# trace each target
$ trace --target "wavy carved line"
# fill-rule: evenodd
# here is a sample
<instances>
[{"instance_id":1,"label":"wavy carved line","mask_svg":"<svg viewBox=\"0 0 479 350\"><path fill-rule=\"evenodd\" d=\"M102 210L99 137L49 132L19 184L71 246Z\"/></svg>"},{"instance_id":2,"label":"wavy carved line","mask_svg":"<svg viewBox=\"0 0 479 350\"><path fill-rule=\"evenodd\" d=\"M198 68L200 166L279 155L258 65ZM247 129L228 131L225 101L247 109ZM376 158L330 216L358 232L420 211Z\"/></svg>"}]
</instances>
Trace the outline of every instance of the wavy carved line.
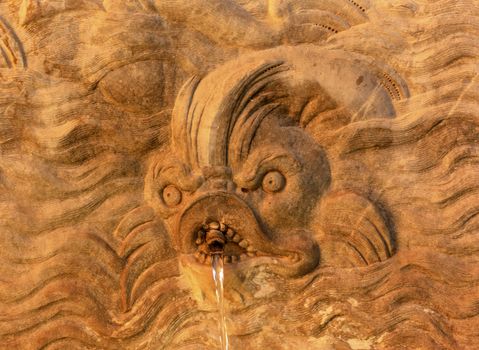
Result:
<instances>
[{"instance_id":1,"label":"wavy carved line","mask_svg":"<svg viewBox=\"0 0 479 350\"><path fill-rule=\"evenodd\" d=\"M84 255L95 260L99 258L110 266L113 266L116 271L119 267L120 260L114 249L104 238L100 237L98 233L85 232L81 229L75 230L67 229L65 230L48 231L41 235L28 238L26 243L17 245L16 247L10 247L9 252L1 258L5 260L6 264L23 265L30 265L41 264L62 254L73 254ZM47 239L55 242L54 246L44 247L44 243ZM30 255L32 251L43 254L35 256ZM9 253L13 250L13 255Z\"/></svg>"},{"instance_id":2,"label":"wavy carved line","mask_svg":"<svg viewBox=\"0 0 479 350\"><path fill-rule=\"evenodd\" d=\"M0 15L0 39L1 37L0 48L3 53L3 56L9 68L18 67L27 68L27 60L23 44L9 23Z\"/></svg>"},{"instance_id":3,"label":"wavy carved line","mask_svg":"<svg viewBox=\"0 0 479 350\"><path fill-rule=\"evenodd\" d=\"M180 315L186 311L194 313L198 312L194 307L194 302L190 299L185 297L186 293L184 291L180 293L172 289L171 285L166 285L165 281L162 283L156 283L150 290L155 292L156 298L145 296L141 301L136 303L132 309L125 316L125 320L124 325L113 333L113 337L133 341L140 339L145 336L150 329L154 327L161 334L165 334L165 328L171 327L171 321L178 315ZM176 303L169 303L174 295ZM142 312L137 312L141 310L145 310Z\"/></svg>"},{"instance_id":4,"label":"wavy carved line","mask_svg":"<svg viewBox=\"0 0 479 350\"><path fill-rule=\"evenodd\" d=\"M429 115L422 115L409 124L402 125L406 119L400 120L393 122L372 120L359 127L355 123L348 127L350 135L344 153L349 154L374 148L389 148L393 146L404 146L420 140L437 132L447 132L446 127L450 128L456 126L468 125L473 127L477 126L477 121L475 117L471 112L471 106L464 104L457 108L454 116L437 116L442 114L438 110L444 109L444 106L435 107L428 110ZM470 135L470 142L474 141L476 136ZM454 105L448 108L449 112ZM436 117L430 118L431 114Z\"/></svg>"},{"instance_id":5,"label":"wavy carved line","mask_svg":"<svg viewBox=\"0 0 479 350\"><path fill-rule=\"evenodd\" d=\"M136 178L126 178L111 182L106 186L84 193L76 197L70 197L61 201L43 201L31 214L28 218L18 217L18 211L9 213L5 213L8 225L11 229L23 232L39 233L63 227L71 226L72 222L77 222L90 215L104 203L112 198L124 196L136 192L141 184L140 180ZM26 222L30 222L35 222L35 229L30 226L26 226ZM136 203L132 201L130 204L132 206Z\"/></svg>"},{"instance_id":6,"label":"wavy carved line","mask_svg":"<svg viewBox=\"0 0 479 350\"><path fill-rule=\"evenodd\" d=\"M21 336L15 336L2 339L2 344L11 349L15 348L29 350L37 349L60 337L64 337L76 339L81 342L89 345L94 348L108 348L112 349L118 346L119 342L106 336L96 332L92 326L85 329L82 318L72 317L66 318L58 315L47 323L43 323L34 329ZM62 330L61 334L57 331L60 329Z\"/></svg>"}]
</instances>

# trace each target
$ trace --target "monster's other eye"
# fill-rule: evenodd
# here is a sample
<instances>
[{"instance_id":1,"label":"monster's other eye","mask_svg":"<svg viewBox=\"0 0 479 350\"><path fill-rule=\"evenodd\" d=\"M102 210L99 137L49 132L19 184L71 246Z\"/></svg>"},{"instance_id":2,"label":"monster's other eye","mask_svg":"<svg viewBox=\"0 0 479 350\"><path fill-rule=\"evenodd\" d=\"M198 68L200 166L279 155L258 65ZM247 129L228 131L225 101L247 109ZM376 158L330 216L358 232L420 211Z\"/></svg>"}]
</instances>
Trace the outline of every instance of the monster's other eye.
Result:
<instances>
[{"instance_id":1,"label":"monster's other eye","mask_svg":"<svg viewBox=\"0 0 479 350\"><path fill-rule=\"evenodd\" d=\"M280 172L276 171L269 171L263 178L262 182L262 186L263 190L269 193L277 192L283 189L285 185L286 181L284 177Z\"/></svg>"},{"instance_id":2,"label":"monster's other eye","mask_svg":"<svg viewBox=\"0 0 479 350\"><path fill-rule=\"evenodd\" d=\"M172 185L168 185L163 189L162 194L162 198L164 202L167 206L172 207L177 205L181 202L182 198L182 195L180 191L176 186Z\"/></svg>"}]
</instances>

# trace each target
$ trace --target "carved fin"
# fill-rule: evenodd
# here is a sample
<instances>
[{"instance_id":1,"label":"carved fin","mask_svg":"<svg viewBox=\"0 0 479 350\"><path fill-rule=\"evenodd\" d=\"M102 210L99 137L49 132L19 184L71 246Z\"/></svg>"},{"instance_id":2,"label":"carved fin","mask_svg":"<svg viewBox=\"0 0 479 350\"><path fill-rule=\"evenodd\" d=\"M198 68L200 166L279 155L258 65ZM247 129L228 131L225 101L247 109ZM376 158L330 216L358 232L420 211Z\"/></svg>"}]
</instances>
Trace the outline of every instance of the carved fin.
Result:
<instances>
[{"instance_id":1,"label":"carved fin","mask_svg":"<svg viewBox=\"0 0 479 350\"><path fill-rule=\"evenodd\" d=\"M129 310L134 301L138 298L156 281L177 274L177 270L170 266L177 266L170 261L175 255L164 226L160 221L155 219L153 210L147 206L132 209L120 222L115 230L114 234L120 241L117 249L117 253L123 260L123 265L120 280L121 295L123 311ZM164 262L171 268L162 268ZM153 273L150 271L157 271Z\"/></svg>"},{"instance_id":2,"label":"carved fin","mask_svg":"<svg viewBox=\"0 0 479 350\"><path fill-rule=\"evenodd\" d=\"M336 192L328 195L321 206L320 221L323 236L318 238L321 249L323 264L338 266L356 266L367 265L383 261L391 257L394 252L393 236L384 214L375 203L353 192Z\"/></svg>"}]
</instances>

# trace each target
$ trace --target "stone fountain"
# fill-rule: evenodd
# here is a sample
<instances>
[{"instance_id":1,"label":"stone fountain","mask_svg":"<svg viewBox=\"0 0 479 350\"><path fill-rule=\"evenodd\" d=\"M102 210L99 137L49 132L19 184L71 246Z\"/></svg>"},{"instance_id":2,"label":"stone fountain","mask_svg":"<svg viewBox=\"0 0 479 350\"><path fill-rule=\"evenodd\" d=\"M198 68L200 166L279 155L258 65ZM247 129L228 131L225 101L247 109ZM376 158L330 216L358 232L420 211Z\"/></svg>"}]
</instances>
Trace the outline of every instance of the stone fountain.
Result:
<instances>
[{"instance_id":1,"label":"stone fountain","mask_svg":"<svg viewBox=\"0 0 479 350\"><path fill-rule=\"evenodd\" d=\"M479 8L474 1L387 1L191 0L98 0L66 1L7 0L0 3L0 243L2 248L0 290L0 344L7 349L217 349L229 342L229 349L476 349L479 343L478 174L479 136L477 19Z\"/></svg>"}]
</instances>

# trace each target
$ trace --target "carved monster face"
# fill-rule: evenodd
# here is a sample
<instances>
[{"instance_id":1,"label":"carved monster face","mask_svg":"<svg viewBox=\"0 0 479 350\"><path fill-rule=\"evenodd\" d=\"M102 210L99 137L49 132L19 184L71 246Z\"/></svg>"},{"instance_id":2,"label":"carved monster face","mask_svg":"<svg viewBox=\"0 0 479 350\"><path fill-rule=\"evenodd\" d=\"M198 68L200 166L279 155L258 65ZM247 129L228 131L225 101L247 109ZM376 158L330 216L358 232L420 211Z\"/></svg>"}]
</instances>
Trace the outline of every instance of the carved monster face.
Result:
<instances>
[{"instance_id":1,"label":"carved monster face","mask_svg":"<svg viewBox=\"0 0 479 350\"><path fill-rule=\"evenodd\" d=\"M277 271L289 275L304 274L317 266L319 259L319 252L309 225L311 214L329 181L329 168L323 151L310 137L299 128L278 123L281 118L273 114L265 120L257 130L250 152L244 162L233 167L215 165L205 166L194 171L190 165L172 157L158 169L152 191L157 197L150 198L165 218L178 251L188 256L191 264L202 264L211 265L211 254L220 251L224 254L226 263L237 269L258 264L268 264Z\"/></svg>"},{"instance_id":2,"label":"carved monster face","mask_svg":"<svg viewBox=\"0 0 479 350\"><path fill-rule=\"evenodd\" d=\"M295 111L295 103L312 114L344 106L350 107L359 103L357 97L333 99L327 91L328 83L320 85L313 81L293 80L292 66L283 62L272 60L264 62L251 62L235 70L229 65L215 71L203 79L192 78L185 84L176 101L172 122L172 140L170 149L153 162L146 180L145 195L149 203L164 220L174 246L179 254L183 272L194 287L203 285L211 285L210 279L212 255L222 253L226 266L226 276L232 281L233 289L240 290L253 271L263 269L284 276L301 276L315 269L320 261L320 247L317 240L322 236L322 228L314 218L318 217L322 198L330 186L331 176L327 156L319 144L304 129L305 119L312 119ZM388 103L384 103L384 94L380 92L369 101L375 114L382 110L387 116L390 112ZM361 75L361 81L372 80L362 70L356 69ZM250 291L239 291L242 301Z\"/></svg>"}]
</instances>

